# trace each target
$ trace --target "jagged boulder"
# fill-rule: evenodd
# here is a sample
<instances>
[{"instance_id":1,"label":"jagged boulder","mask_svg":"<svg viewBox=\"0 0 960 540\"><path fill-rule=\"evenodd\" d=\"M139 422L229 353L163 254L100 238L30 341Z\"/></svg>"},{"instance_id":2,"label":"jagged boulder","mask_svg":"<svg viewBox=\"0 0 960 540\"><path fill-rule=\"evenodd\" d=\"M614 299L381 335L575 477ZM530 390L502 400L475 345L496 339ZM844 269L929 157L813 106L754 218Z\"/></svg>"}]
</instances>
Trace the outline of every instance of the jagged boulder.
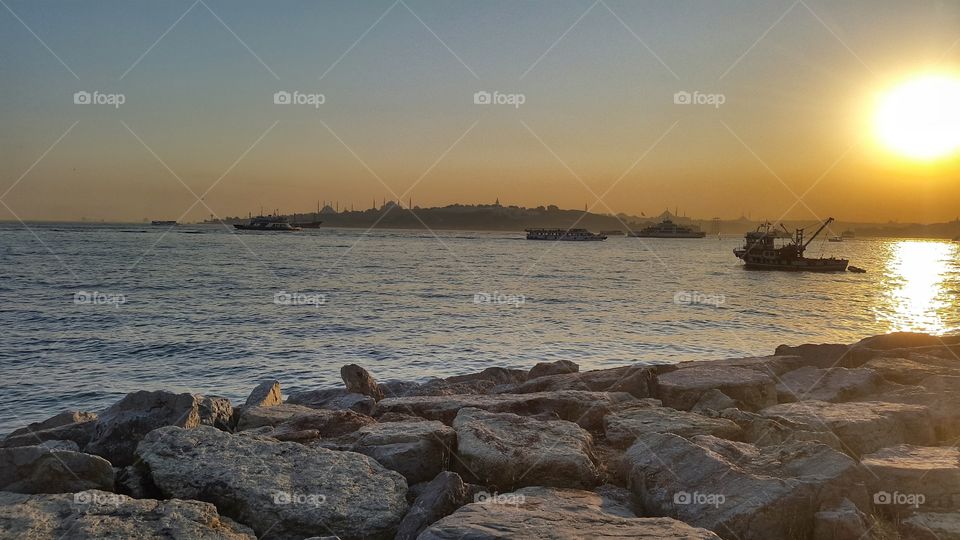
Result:
<instances>
[{"instance_id":1,"label":"jagged boulder","mask_svg":"<svg viewBox=\"0 0 960 540\"><path fill-rule=\"evenodd\" d=\"M0 448L0 491L5 491L28 494L39 493L58 493L75 492L90 489L112 490L114 485L114 472L110 462L100 457L73 451L55 450L40 446Z\"/></svg>"},{"instance_id":2,"label":"jagged boulder","mask_svg":"<svg viewBox=\"0 0 960 540\"><path fill-rule=\"evenodd\" d=\"M820 401L802 401L794 403L781 404L765 409L761 413L764 417L787 420L809 431L829 431L835 434L842 443L846 452L855 457L887 447L902 443L928 445L934 442L935 436L930 414L925 406L873 401L844 403L831 403Z\"/></svg>"},{"instance_id":3,"label":"jagged boulder","mask_svg":"<svg viewBox=\"0 0 960 540\"><path fill-rule=\"evenodd\" d=\"M626 403L639 401L636 397L624 392L593 392L567 390L562 391L521 394L469 395L441 396L416 396L400 398L388 398L378 402L375 417L391 413L411 414L432 420L437 420L450 425L460 409L470 407L496 412L507 412L525 416L531 416L544 413L555 414L562 419L578 423L582 427L589 430L602 430L602 417L618 406Z\"/></svg>"},{"instance_id":4,"label":"jagged boulder","mask_svg":"<svg viewBox=\"0 0 960 540\"><path fill-rule=\"evenodd\" d=\"M315 442L314 446L336 450L357 452L369 456L388 469L398 472L404 476L409 484L431 480L449 463L457 442L455 430L438 421L420 421L418 422L403 422L375 423L361 427L356 431L336 439L321 439Z\"/></svg>"},{"instance_id":5,"label":"jagged boulder","mask_svg":"<svg viewBox=\"0 0 960 540\"><path fill-rule=\"evenodd\" d=\"M739 404L722 392L712 388L703 394L690 411L702 414L709 411L719 412L729 408L737 408Z\"/></svg>"},{"instance_id":6,"label":"jagged boulder","mask_svg":"<svg viewBox=\"0 0 960 540\"><path fill-rule=\"evenodd\" d=\"M363 368L355 364L349 364L342 367L340 372L348 393L356 393L369 396L376 401L383 399L384 395L374 378Z\"/></svg>"},{"instance_id":7,"label":"jagged boulder","mask_svg":"<svg viewBox=\"0 0 960 540\"><path fill-rule=\"evenodd\" d=\"M814 525L813 540L859 540L867 538L870 530L867 517L850 499L843 499L840 503L828 507L814 514Z\"/></svg>"},{"instance_id":8,"label":"jagged boulder","mask_svg":"<svg viewBox=\"0 0 960 540\"><path fill-rule=\"evenodd\" d=\"M901 523L901 530L903 537L913 540L960 540L960 511L939 513L929 512L920 512L904 519Z\"/></svg>"},{"instance_id":9,"label":"jagged boulder","mask_svg":"<svg viewBox=\"0 0 960 540\"><path fill-rule=\"evenodd\" d=\"M624 460L630 488L641 499L644 509L652 515L671 515L693 525L709 529L725 537L751 539L806 537L812 533L814 515L825 504L845 498L866 503L867 496L856 462L847 456L818 443L797 443L785 446L761 448L748 444L729 441L706 435L686 439L673 434L652 433L641 436L626 454Z\"/></svg>"},{"instance_id":10,"label":"jagged boulder","mask_svg":"<svg viewBox=\"0 0 960 540\"><path fill-rule=\"evenodd\" d=\"M408 485L400 474L387 470L369 457L353 452L342 452L234 435L206 427L189 430L167 426L152 432L138 445L137 454L149 469L152 480L165 496L211 502L225 515L252 527L257 534L280 538L305 538L322 531L332 532L344 540L364 538L391 538L407 509L405 495Z\"/></svg>"},{"instance_id":11,"label":"jagged boulder","mask_svg":"<svg viewBox=\"0 0 960 540\"><path fill-rule=\"evenodd\" d=\"M281 388L279 381L275 380L269 380L261 383L254 388L244 404L244 407L267 407L281 404L283 402Z\"/></svg>"},{"instance_id":12,"label":"jagged boulder","mask_svg":"<svg viewBox=\"0 0 960 540\"><path fill-rule=\"evenodd\" d=\"M924 510L956 511L960 502L960 450L954 447L926 447L903 444L890 447L863 456L861 464L868 472L866 478L873 493L875 506L882 511L892 514L915 512L922 506Z\"/></svg>"},{"instance_id":13,"label":"jagged boulder","mask_svg":"<svg viewBox=\"0 0 960 540\"><path fill-rule=\"evenodd\" d=\"M39 540L69 539L74 540L173 538L185 538L201 540L256 540L252 530L220 516L212 504L197 501L136 499L103 491L89 490L76 493L36 495L30 495L0 492L0 537Z\"/></svg>"},{"instance_id":14,"label":"jagged boulder","mask_svg":"<svg viewBox=\"0 0 960 540\"><path fill-rule=\"evenodd\" d=\"M279 433L292 433L310 430L315 430L318 437L338 437L355 431L361 427L375 423L372 418L350 410L337 410L315 409L286 403L269 407L258 407L244 408L239 419L237 431L245 431L266 426L273 427Z\"/></svg>"},{"instance_id":15,"label":"jagged boulder","mask_svg":"<svg viewBox=\"0 0 960 540\"><path fill-rule=\"evenodd\" d=\"M759 370L732 366L723 366L699 365L680 369L659 375L657 379L656 397L662 400L664 405L676 409L691 410L707 392L716 389L740 403L747 410L758 410L778 403L775 381L770 375Z\"/></svg>"},{"instance_id":16,"label":"jagged boulder","mask_svg":"<svg viewBox=\"0 0 960 540\"><path fill-rule=\"evenodd\" d=\"M426 485L422 487L412 506L400 524L395 540L415 540L420 533L431 524L442 518L451 514L459 508L469 502L470 489L455 472L443 471Z\"/></svg>"},{"instance_id":17,"label":"jagged boulder","mask_svg":"<svg viewBox=\"0 0 960 540\"><path fill-rule=\"evenodd\" d=\"M202 425L214 426L221 429L228 429L231 423L232 407L228 399L186 393L176 394L165 391L140 391L129 394L100 413L92 440L83 448L87 452L104 457L115 466L125 466L132 463L134 450L141 439L152 430L166 426L193 428Z\"/></svg>"},{"instance_id":18,"label":"jagged boulder","mask_svg":"<svg viewBox=\"0 0 960 540\"><path fill-rule=\"evenodd\" d=\"M875 393L881 388L882 378L874 370L863 368L844 368L840 367L825 369L808 366L786 373L780 377L777 386L778 399L780 403L808 400L828 401L832 402L847 401Z\"/></svg>"},{"instance_id":19,"label":"jagged boulder","mask_svg":"<svg viewBox=\"0 0 960 540\"><path fill-rule=\"evenodd\" d=\"M607 441L614 446L625 448L633 444L638 436L647 433L673 433L687 438L697 435L709 434L728 439L738 439L742 433L741 428L733 421L721 418L711 418L698 414L665 407L633 407L625 410L610 413L604 419L604 427Z\"/></svg>"},{"instance_id":20,"label":"jagged boulder","mask_svg":"<svg viewBox=\"0 0 960 540\"><path fill-rule=\"evenodd\" d=\"M75 443L81 448L87 445L95 432L97 416L95 413L75 411L65 411L40 422L35 422L12 432L5 438L0 446L8 447L37 445L47 441L68 440Z\"/></svg>"},{"instance_id":21,"label":"jagged boulder","mask_svg":"<svg viewBox=\"0 0 960 540\"><path fill-rule=\"evenodd\" d=\"M535 377L521 383L501 385L493 389L493 393L506 394L518 394L570 390L598 392L625 392L639 398L651 397L657 376L658 368L648 366L639 365L582 372L557 374Z\"/></svg>"},{"instance_id":22,"label":"jagged boulder","mask_svg":"<svg viewBox=\"0 0 960 540\"><path fill-rule=\"evenodd\" d=\"M592 436L574 423L562 420L542 421L507 413L494 413L472 408L465 408L460 410L452 425L457 433L459 462L468 474L476 477L481 483L503 489L534 485L566 487L591 487L598 483L598 472L594 462Z\"/></svg>"},{"instance_id":23,"label":"jagged boulder","mask_svg":"<svg viewBox=\"0 0 960 540\"><path fill-rule=\"evenodd\" d=\"M671 518L646 518L628 517L607 511L608 501L600 494L588 491L539 487L527 487L514 492L487 497L483 502L469 504L431 525L419 536L417 540L438 540L551 539L562 540L635 538L640 539L677 539L696 540L719 539L713 532L691 526Z\"/></svg>"},{"instance_id":24,"label":"jagged boulder","mask_svg":"<svg viewBox=\"0 0 960 540\"><path fill-rule=\"evenodd\" d=\"M527 380L546 376L563 374L567 374L579 372L579 365L574 362L567 360L558 360L554 362L541 362L536 364L528 373Z\"/></svg>"},{"instance_id":25,"label":"jagged boulder","mask_svg":"<svg viewBox=\"0 0 960 540\"><path fill-rule=\"evenodd\" d=\"M288 398L287 403L319 409L340 410L350 410L367 415L371 415L375 407L376 401L370 396L357 393L351 393L344 389L337 388L305 391L291 393Z\"/></svg>"}]
</instances>

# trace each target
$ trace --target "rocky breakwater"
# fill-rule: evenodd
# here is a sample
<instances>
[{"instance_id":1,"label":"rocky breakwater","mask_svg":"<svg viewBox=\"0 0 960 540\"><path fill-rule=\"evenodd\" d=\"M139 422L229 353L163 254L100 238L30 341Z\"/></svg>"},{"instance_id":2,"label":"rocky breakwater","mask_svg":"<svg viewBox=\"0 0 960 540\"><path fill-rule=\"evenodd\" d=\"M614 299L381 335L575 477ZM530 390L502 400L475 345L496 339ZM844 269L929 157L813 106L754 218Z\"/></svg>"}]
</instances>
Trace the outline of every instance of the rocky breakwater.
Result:
<instances>
[{"instance_id":1,"label":"rocky breakwater","mask_svg":"<svg viewBox=\"0 0 960 540\"><path fill-rule=\"evenodd\" d=\"M155 391L132 393L100 412L69 411L14 431L0 442L0 538L337 538L346 539L642 538L815 539L960 538L960 338L893 333L848 344L781 346L771 356L685 362L672 365L635 365L585 372L568 360L521 369L494 366L478 373L423 382L381 381L353 363L340 369L345 385L284 396L280 381L264 380L238 405L220 397Z\"/></svg>"}]
</instances>

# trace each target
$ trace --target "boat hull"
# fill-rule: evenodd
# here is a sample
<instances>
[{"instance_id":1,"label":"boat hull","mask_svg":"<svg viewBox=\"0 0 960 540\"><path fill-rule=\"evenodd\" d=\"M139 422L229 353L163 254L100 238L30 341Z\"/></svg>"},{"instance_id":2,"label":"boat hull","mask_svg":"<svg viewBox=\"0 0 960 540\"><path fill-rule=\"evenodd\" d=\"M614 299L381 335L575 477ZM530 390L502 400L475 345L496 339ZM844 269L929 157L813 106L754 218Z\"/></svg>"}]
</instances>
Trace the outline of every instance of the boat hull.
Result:
<instances>
[{"instance_id":1,"label":"boat hull","mask_svg":"<svg viewBox=\"0 0 960 540\"><path fill-rule=\"evenodd\" d=\"M648 238L681 239L688 239L705 238L706 232L700 231L702 232L682 233L673 234L669 233L648 233L638 232L627 234L631 237Z\"/></svg>"},{"instance_id":2,"label":"boat hull","mask_svg":"<svg viewBox=\"0 0 960 540\"><path fill-rule=\"evenodd\" d=\"M602 241L607 238L605 236L601 237L586 237L582 238L572 237L529 237L528 235L527 240L544 241L560 241L579 242Z\"/></svg>"},{"instance_id":3,"label":"boat hull","mask_svg":"<svg viewBox=\"0 0 960 540\"><path fill-rule=\"evenodd\" d=\"M242 230L256 231L275 232L293 232L301 230L300 227L280 228L275 228L252 226L241 224L234 224L235 229Z\"/></svg>"},{"instance_id":4,"label":"boat hull","mask_svg":"<svg viewBox=\"0 0 960 540\"><path fill-rule=\"evenodd\" d=\"M847 268L849 261L844 259L800 259L794 261L770 262L745 261L744 268L750 270L763 270L804 272L844 272Z\"/></svg>"}]
</instances>

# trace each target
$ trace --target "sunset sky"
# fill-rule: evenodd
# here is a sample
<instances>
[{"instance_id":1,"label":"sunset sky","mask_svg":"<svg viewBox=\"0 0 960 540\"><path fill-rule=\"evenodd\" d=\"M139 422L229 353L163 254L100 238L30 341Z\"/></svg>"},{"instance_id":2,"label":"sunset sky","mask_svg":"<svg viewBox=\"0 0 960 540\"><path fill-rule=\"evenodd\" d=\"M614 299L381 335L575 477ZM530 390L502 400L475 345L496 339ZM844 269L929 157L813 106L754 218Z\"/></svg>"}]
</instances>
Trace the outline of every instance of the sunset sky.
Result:
<instances>
[{"instance_id":1,"label":"sunset sky","mask_svg":"<svg viewBox=\"0 0 960 540\"><path fill-rule=\"evenodd\" d=\"M481 1L116 1L74 2L3 0L0 19L0 219L197 220L277 208L284 212L311 211L319 198L366 209L374 199L410 197L421 206L500 201L527 206L550 204L599 212L654 213L677 206L691 216L732 218L742 215L809 219L830 215L845 221L946 221L960 214L960 158L956 152L927 161L903 156L879 143L874 121L878 101L895 85L929 73L960 78L960 3L953 1L641 1L607 0ZM323 105L274 104L276 91L324 94ZM473 103L477 91L524 94L521 106ZM77 91L124 95L122 106L73 103ZM722 105L674 103L677 91L721 96Z\"/></svg>"}]
</instances>

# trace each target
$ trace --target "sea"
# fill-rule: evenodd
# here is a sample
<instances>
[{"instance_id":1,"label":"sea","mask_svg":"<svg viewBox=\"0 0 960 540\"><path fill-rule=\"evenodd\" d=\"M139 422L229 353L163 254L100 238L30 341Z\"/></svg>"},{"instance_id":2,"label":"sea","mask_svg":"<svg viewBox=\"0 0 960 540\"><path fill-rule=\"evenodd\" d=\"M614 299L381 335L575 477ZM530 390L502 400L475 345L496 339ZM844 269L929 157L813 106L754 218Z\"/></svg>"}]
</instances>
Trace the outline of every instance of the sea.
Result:
<instances>
[{"instance_id":1,"label":"sea","mask_svg":"<svg viewBox=\"0 0 960 540\"><path fill-rule=\"evenodd\" d=\"M742 233L688 240L612 237L603 242L537 242L525 240L522 233L407 230L319 229L288 233L239 232L220 225L152 225L0 223L0 378L3 382L0 416L0 434L66 410L100 411L129 392L144 389L219 395L241 402L260 380L278 378L285 392L341 386L339 367L352 362L367 368L378 380L419 380L476 372L491 366L527 368L539 362L572 359L584 370L644 362L667 363L772 354L777 345L830 342L850 343L870 335L900 330L946 334L960 331L960 243L917 239L857 239L836 243L814 240L807 256L845 256L868 272L823 274L746 271L731 251L741 243Z\"/></svg>"}]
</instances>

